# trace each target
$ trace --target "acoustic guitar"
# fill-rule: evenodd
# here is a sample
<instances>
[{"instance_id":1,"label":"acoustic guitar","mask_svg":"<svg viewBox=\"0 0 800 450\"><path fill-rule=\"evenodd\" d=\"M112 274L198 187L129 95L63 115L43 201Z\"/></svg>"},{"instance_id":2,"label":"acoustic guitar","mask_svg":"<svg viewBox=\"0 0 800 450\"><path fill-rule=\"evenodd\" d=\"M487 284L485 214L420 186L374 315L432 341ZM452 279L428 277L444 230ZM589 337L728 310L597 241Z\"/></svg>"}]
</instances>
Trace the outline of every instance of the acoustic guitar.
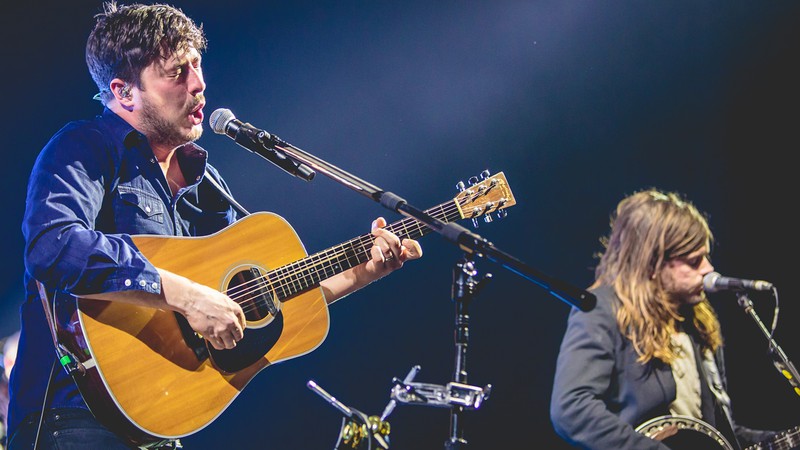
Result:
<instances>
[{"instance_id":1,"label":"acoustic guitar","mask_svg":"<svg viewBox=\"0 0 800 450\"><path fill-rule=\"evenodd\" d=\"M322 344L329 330L328 306L319 285L321 281L369 260L373 237L366 234L309 256L291 226L281 217L273 213L259 212L250 215L214 234L205 237L133 236L134 245L155 265L225 293L241 305L248 320L243 339L232 350L216 350L189 327L184 317L174 312L122 303L76 297L63 293L53 296L55 330L61 350L72 356L77 367L72 374L87 404L95 416L109 428L138 445L179 438L195 433L213 422L236 398L254 376L270 365L307 354ZM482 181L477 180L452 199L425 212L444 223L499 212L517 203L502 172L489 177L487 171ZM411 217L386 226L399 237L417 239L433 230Z\"/></svg>"}]
</instances>

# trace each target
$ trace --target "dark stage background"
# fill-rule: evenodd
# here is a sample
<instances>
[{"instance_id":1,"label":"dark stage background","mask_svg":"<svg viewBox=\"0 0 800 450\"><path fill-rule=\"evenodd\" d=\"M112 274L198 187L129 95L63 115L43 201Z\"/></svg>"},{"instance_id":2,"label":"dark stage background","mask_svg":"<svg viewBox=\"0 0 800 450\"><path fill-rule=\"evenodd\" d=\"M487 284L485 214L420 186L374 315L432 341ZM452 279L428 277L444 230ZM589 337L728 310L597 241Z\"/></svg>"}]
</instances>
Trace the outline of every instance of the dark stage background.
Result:
<instances>
[{"instance_id":1,"label":"dark stage background","mask_svg":"<svg viewBox=\"0 0 800 450\"><path fill-rule=\"evenodd\" d=\"M205 27L210 43L203 65L208 86L206 116L219 107L230 108L239 118L274 133L293 144L425 209L455 196L455 183L485 170L505 172L518 203L504 220L483 225L475 231L501 249L545 273L583 289L590 283L600 236L607 232L609 214L622 196L649 186L683 192L708 213L717 239L713 262L723 275L768 280L779 287L781 306L776 338L791 360L800 357L797 272L796 173L793 163L798 146L800 4L793 1L591 2L587 1L223 2L185 0L175 3ZM463 252L434 233L421 240L426 257L332 306L330 334L316 351L263 370L214 423L182 441L187 449L333 449L342 415L305 386L311 378L347 405L379 415L389 399L392 377L403 377L415 363L422 366L416 381L443 384L452 379L454 357L451 270ZM101 113L83 58L85 41L100 1L6 2L1 16L4 176L0 178L5 204L1 329L3 336L16 330L23 268L21 226L27 177L38 151L65 122ZM462 416L468 448L568 448L554 433L548 417L550 385L569 306L524 278L484 259L477 267L494 278L473 302L467 365L470 384L495 386L484 406ZM367 232L371 219L382 214L391 222L402 217L322 175L306 184L207 128L200 140L242 204L252 211L276 211L292 225L311 253ZM765 338L729 292L712 295L726 332L730 391L739 423L778 430L800 423L800 400L770 363ZM449 410L400 404L390 417L392 449L441 449L449 434ZM775 303L770 295L753 295L759 315L769 326Z\"/></svg>"}]
</instances>

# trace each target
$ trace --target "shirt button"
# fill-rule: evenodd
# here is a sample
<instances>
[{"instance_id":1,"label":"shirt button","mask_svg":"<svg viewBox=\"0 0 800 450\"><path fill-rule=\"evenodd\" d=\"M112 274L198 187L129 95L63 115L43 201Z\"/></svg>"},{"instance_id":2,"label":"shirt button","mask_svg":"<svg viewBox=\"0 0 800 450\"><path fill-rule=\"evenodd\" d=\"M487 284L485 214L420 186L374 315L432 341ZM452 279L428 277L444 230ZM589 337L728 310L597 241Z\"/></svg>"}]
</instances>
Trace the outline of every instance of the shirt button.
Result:
<instances>
[{"instance_id":1,"label":"shirt button","mask_svg":"<svg viewBox=\"0 0 800 450\"><path fill-rule=\"evenodd\" d=\"M151 212L151 207L147 206L146 205L145 210L147 213Z\"/></svg>"},{"instance_id":2,"label":"shirt button","mask_svg":"<svg viewBox=\"0 0 800 450\"><path fill-rule=\"evenodd\" d=\"M126 279L124 283L126 287L127 286L131 286L132 283L130 279Z\"/></svg>"},{"instance_id":3,"label":"shirt button","mask_svg":"<svg viewBox=\"0 0 800 450\"><path fill-rule=\"evenodd\" d=\"M153 282L151 286L154 290L158 289L158 283Z\"/></svg>"},{"instance_id":4,"label":"shirt button","mask_svg":"<svg viewBox=\"0 0 800 450\"><path fill-rule=\"evenodd\" d=\"M147 283L145 280L141 280L140 279L139 284L141 287L145 287Z\"/></svg>"}]
</instances>

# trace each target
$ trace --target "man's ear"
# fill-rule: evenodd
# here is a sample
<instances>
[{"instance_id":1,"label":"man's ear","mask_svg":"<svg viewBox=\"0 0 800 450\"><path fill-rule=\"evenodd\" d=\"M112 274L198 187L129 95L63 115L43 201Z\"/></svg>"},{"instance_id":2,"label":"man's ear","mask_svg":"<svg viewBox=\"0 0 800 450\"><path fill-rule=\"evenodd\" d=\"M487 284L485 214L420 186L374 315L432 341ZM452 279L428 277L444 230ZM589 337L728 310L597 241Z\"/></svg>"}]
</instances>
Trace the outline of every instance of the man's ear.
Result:
<instances>
[{"instance_id":1,"label":"man's ear","mask_svg":"<svg viewBox=\"0 0 800 450\"><path fill-rule=\"evenodd\" d=\"M118 78L114 78L110 84L110 90L120 105L124 108L129 110L133 108L133 96L131 90L133 85Z\"/></svg>"}]
</instances>

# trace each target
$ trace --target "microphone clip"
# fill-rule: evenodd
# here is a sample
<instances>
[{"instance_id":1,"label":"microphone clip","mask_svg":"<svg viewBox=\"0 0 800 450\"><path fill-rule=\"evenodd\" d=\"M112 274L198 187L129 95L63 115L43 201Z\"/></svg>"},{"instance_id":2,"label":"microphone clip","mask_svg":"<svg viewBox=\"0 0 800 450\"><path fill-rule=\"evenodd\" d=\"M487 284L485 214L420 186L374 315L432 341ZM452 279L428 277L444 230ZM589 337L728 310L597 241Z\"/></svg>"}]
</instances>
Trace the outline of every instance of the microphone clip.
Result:
<instances>
[{"instance_id":1,"label":"microphone clip","mask_svg":"<svg viewBox=\"0 0 800 450\"><path fill-rule=\"evenodd\" d=\"M269 133L265 130L257 129L258 131L255 136L257 142L264 146L265 148L272 149L278 151L276 148L284 147L289 145L288 143L280 138L276 135Z\"/></svg>"},{"instance_id":2,"label":"microphone clip","mask_svg":"<svg viewBox=\"0 0 800 450\"><path fill-rule=\"evenodd\" d=\"M234 139L236 143L250 150L268 160L290 174L306 181L311 181L317 173L305 165L294 160L288 156L280 147L289 145L277 136L251 126L242 126L237 129ZM260 148L253 149L256 145Z\"/></svg>"}]
</instances>

